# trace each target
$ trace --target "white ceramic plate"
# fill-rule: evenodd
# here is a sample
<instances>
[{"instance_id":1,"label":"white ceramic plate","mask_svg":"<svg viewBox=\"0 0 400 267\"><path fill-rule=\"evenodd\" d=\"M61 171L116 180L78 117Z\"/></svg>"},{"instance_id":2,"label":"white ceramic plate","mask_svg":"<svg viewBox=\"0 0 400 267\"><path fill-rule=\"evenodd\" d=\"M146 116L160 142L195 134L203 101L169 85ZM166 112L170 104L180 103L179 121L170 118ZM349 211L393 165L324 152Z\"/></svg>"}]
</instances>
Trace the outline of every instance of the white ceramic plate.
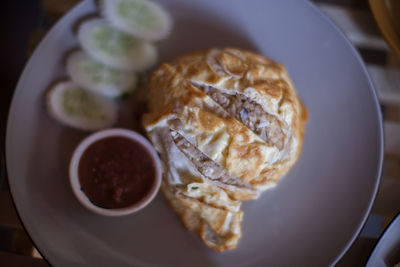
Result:
<instances>
[{"instance_id":1,"label":"white ceramic plate","mask_svg":"<svg viewBox=\"0 0 400 267\"><path fill-rule=\"evenodd\" d=\"M400 263L400 213L393 220L384 232L380 238L373 251L365 267L382 267L393 266L396 264Z\"/></svg>"},{"instance_id":2,"label":"white ceramic plate","mask_svg":"<svg viewBox=\"0 0 400 267\"><path fill-rule=\"evenodd\" d=\"M73 195L68 183L68 162L74 148L85 134L61 126L49 118L45 112L43 94L52 81L65 75L62 61L64 52L77 44L71 29L77 19L96 10L94 4L88 0L76 6L52 29L36 50L25 69L15 92L9 116L6 144L6 157L11 191L21 218L32 239L49 262L57 266L264 266L296 265L321 266L335 263L356 237L366 218L377 190L382 161L382 125L378 102L365 68L355 50L334 25L309 2L301 0L217 0L188 1L184 0L159 0L171 13L176 25L169 39L160 44L161 61L165 61L194 50L219 46L234 46L258 51L286 65L301 98L310 112L302 154L296 165L275 189L264 193L259 200L244 204L243 236L237 250L218 254L206 248L195 235L186 230L160 194L146 209L132 215L120 218L112 218L96 215L82 207ZM129 119L118 126L130 126Z\"/></svg>"}]
</instances>

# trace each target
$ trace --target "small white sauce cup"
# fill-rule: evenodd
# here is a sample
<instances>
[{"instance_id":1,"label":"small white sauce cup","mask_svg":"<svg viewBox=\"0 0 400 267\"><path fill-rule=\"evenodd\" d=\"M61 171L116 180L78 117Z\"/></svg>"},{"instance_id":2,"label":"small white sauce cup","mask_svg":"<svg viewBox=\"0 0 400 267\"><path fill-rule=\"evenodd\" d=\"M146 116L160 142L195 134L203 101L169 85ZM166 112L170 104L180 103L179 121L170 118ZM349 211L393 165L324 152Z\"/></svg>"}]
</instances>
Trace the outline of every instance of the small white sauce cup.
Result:
<instances>
[{"instance_id":1,"label":"small white sauce cup","mask_svg":"<svg viewBox=\"0 0 400 267\"><path fill-rule=\"evenodd\" d=\"M78 145L73 154L71 159L69 168L70 184L75 195L82 205L91 211L101 215L112 216L118 216L127 215L139 211L149 204L155 197L160 187L161 181L161 162L155 150L148 140L141 135L133 131L125 129L113 128L96 132L87 137ZM81 189L78 172L80 160L83 154L90 145L102 139L108 138L109 137L123 137L128 138L142 145L146 149L154 164L155 172L154 182L152 187L144 198L137 202L129 206L123 208L109 209L103 208L93 204L83 191Z\"/></svg>"}]
</instances>

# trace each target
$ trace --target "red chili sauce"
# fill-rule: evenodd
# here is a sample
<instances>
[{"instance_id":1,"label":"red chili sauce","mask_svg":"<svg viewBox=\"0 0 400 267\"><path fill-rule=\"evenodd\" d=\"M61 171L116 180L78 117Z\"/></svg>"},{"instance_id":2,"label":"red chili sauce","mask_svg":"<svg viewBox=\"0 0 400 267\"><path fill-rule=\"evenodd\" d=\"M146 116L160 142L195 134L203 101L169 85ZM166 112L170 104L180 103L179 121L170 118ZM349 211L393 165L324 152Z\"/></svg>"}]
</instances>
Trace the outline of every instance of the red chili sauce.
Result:
<instances>
[{"instance_id":1,"label":"red chili sauce","mask_svg":"<svg viewBox=\"0 0 400 267\"><path fill-rule=\"evenodd\" d=\"M79 178L81 189L91 201L91 202L100 207L110 209L126 207L138 202L146 196L151 189L155 180L155 166L150 154L141 144L131 139L124 137L116 136L102 139L91 144L84 152L80 160L78 170Z\"/></svg>"}]
</instances>

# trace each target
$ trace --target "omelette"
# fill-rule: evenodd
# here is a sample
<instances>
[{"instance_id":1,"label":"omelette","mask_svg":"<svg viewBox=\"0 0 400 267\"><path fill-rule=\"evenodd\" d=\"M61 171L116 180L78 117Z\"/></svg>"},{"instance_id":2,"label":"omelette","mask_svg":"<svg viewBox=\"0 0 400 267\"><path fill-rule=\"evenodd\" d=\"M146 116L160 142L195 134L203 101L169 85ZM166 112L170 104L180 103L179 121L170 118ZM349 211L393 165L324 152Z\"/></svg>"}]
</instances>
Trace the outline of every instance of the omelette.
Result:
<instances>
[{"instance_id":1,"label":"omelette","mask_svg":"<svg viewBox=\"0 0 400 267\"><path fill-rule=\"evenodd\" d=\"M253 52L230 48L192 52L169 63L164 63L153 73L147 88L147 97L148 111L143 117L143 123L149 138L159 153L162 161L163 179L161 190L172 208L179 216L187 229L196 233L206 246L216 251L224 251L236 248L242 234L241 225L243 214L241 207L242 201L257 199L262 192L275 186L280 179L288 172L299 156L302 145L307 112L299 98L284 66Z\"/></svg>"}]
</instances>

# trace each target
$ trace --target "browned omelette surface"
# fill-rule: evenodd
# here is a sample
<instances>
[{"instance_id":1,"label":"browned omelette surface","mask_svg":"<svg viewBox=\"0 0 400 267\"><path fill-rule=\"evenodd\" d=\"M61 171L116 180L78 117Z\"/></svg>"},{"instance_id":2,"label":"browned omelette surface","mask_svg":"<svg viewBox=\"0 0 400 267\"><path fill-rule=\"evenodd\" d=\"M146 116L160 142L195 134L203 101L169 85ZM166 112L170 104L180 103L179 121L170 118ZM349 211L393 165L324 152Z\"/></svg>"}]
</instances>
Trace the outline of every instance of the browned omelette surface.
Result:
<instances>
[{"instance_id":1,"label":"browned omelette surface","mask_svg":"<svg viewBox=\"0 0 400 267\"><path fill-rule=\"evenodd\" d=\"M143 116L143 123L149 137L160 154L163 164L163 178L162 191L172 207L180 216L186 227L197 234L207 246L217 251L223 251L235 248L241 236L241 224L243 213L240 208L241 201L256 199L262 191L274 186L290 168L298 158L301 148L306 118L306 111L300 101L284 67L260 55L250 52L236 49L226 48L195 52L177 59L171 63L162 64L153 74L148 87L148 102L149 112Z\"/></svg>"}]
</instances>

